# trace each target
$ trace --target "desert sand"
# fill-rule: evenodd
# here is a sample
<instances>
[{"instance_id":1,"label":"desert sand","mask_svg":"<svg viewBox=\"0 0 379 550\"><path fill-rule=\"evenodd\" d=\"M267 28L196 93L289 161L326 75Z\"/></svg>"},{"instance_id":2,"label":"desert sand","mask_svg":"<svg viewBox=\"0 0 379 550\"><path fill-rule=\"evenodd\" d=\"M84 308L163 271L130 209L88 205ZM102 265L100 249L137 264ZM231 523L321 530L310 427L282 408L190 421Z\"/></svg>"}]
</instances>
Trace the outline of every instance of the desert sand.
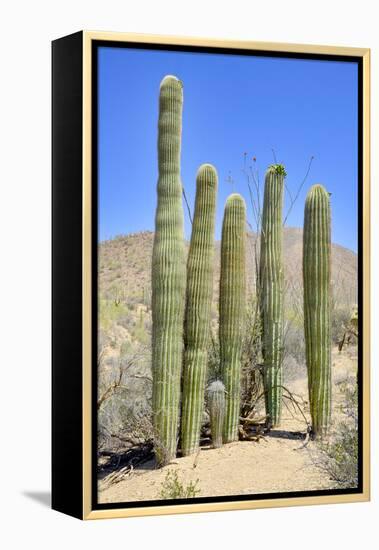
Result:
<instances>
[{"instance_id":1,"label":"desert sand","mask_svg":"<svg viewBox=\"0 0 379 550\"><path fill-rule=\"evenodd\" d=\"M282 424L257 442L241 441L225 445L218 450L203 446L197 455L177 459L163 468L158 469L152 460L135 469L123 480L111 483L109 475L98 481L99 503L110 503L159 499L162 485L169 470L177 470L179 482L186 486L191 482L196 482L200 497L234 495L250 495L299 491L308 491L333 488L333 483L326 473L319 469L315 463L319 451L317 442L310 441L304 446L304 439L306 427L304 419L289 406L283 409ZM339 353L333 350L333 421L337 423L340 415L341 394L338 390L338 382L354 375L356 371L356 350L351 348ZM303 406L305 415L309 418L306 400L307 392L306 377L291 381L290 390L304 398Z\"/></svg>"}]
</instances>

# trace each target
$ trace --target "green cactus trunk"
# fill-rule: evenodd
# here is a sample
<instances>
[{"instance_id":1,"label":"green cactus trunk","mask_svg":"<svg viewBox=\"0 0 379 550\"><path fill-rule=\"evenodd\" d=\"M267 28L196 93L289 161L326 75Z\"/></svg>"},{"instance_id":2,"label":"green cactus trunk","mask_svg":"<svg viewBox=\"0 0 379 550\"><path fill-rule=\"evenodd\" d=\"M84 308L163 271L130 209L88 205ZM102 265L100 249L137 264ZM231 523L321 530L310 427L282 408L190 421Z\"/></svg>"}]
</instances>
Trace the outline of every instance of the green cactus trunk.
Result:
<instances>
[{"instance_id":1,"label":"green cactus trunk","mask_svg":"<svg viewBox=\"0 0 379 550\"><path fill-rule=\"evenodd\" d=\"M285 171L283 165L274 165L267 170L265 178L265 186L262 219L260 255L259 286L261 315L262 321L262 351L264 366L264 382L266 411L269 426L273 427L280 424L282 399L282 370L283 348L283 274L282 251L282 223L283 195Z\"/></svg>"},{"instance_id":2,"label":"green cactus trunk","mask_svg":"<svg viewBox=\"0 0 379 550\"><path fill-rule=\"evenodd\" d=\"M210 418L210 423L212 443L213 448L220 448L222 445L223 425L224 421L226 404L225 399L225 386L221 381L217 380L210 384L207 392L208 396L208 406Z\"/></svg>"},{"instance_id":3,"label":"green cactus trunk","mask_svg":"<svg viewBox=\"0 0 379 550\"><path fill-rule=\"evenodd\" d=\"M167 76L161 81L159 106L158 147L159 178L157 187L158 201L156 213L152 265L152 357L153 391L152 401L155 436L155 451L158 463L163 466L176 456L179 413L181 373L183 348L183 323L185 303L185 255L183 221L182 186L180 176L180 160L182 113L183 94L181 81L172 76Z\"/></svg>"},{"instance_id":4,"label":"green cactus trunk","mask_svg":"<svg viewBox=\"0 0 379 550\"><path fill-rule=\"evenodd\" d=\"M196 197L191 239L187 264L187 292L185 320L185 332L184 336L185 346L183 381L181 432L181 440L182 454L186 456L195 453L199 447L201 425L204 408L204 400L207 366L207 357L210 333L211 313L213 290L213 281L215 214L217 189L217 173L214 167L208 164L204 164L199 168L196 184Z\"/></svg>"},{"instance_id":5,"label":"green cactus trunk","mask_svg":"<svg viewBox=\"0 0 379 550\"><path fill-rule=\"evenodd\" d=\"M246 286L245 275L245 238L246 208L244 199L238 194L233 194L228 197L225 207L222 231L221 250L220 297L219 303L220 315L219 326L220 360L221 371L226 393L226 410L223 431L223 441L226 443L238 440L238 435L240 404L240 386L242 342L245 326Z\"/></svg>"},{"instance_id":6,"label":"green cactus trunk","mask_svg":"<svg viewBox=\"0 0 379 550\"><path fill-rule=\"evenodd\" d=\"M306 352L310 409L312 421L312 431L315 437L326 435L330 423L331 409L331 339L330 316L330 285L331 269L330 265L331 243L331 218L329 193L320 185L314 185L310 190L306 198L304 220L303 247L304 316Z\"/></svg>"}]
</instances>

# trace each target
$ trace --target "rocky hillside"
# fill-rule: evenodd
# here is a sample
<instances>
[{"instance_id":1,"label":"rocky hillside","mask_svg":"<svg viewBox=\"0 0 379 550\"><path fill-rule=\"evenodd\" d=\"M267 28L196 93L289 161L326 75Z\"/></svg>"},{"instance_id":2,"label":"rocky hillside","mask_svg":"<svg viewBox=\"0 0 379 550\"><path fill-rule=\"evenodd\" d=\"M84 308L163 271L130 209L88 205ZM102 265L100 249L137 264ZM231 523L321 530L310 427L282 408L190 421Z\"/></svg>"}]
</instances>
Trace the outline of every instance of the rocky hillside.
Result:
<instances>
[{"instance_id":1,"label":"rocky hillside","mask_svg":"<svg viewBox=\"0 0 379 550\"><path fill-rule=\"evenodd\" d=\"M99 248L99 288L100 296L105 299L119 301L134 306L143 305L149 307L151 294L151 262L153 242L153 233L148 231L119 237L100 243ZM357 255L353 252L336 244L332 244L332 282L335 300L342 305L350 306L357 302ZM284 243L283 247L286 288L287 294L301 294L302 284L302 228L284 228ZM250 294L253 290L254 276L256 235L248 233L248 287ZM216 301L218 289L220 254L220 243L216 241L215 272L214 290Z\"/></svg>"}]
</instances>

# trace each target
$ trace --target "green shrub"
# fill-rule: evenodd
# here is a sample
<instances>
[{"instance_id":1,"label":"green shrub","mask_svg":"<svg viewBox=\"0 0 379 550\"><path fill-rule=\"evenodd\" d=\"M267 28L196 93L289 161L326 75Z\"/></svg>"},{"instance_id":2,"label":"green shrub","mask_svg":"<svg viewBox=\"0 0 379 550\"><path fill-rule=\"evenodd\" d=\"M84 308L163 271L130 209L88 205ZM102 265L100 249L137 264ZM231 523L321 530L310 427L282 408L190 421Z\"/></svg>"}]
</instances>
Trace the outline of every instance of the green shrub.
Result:
<instances>
[{"instance_id":1,"label":"green shrub","mask_svg":"<svg viewBox=\"0 0 379 550\"><path fill-rule=\"evenodd\" d=\"M331 315L331 335L333 343L337 344L342 338L344 333L348 327L350 322L351 314L351 309L349 305L343 305L345 306L336 307L332 308Z\"/></svg>"},{"instance_id":2,"label":"green shrub","mask_svg":"<svg viewBox=\"0 0 379 550\"><path fill-rule=\"evenodd\" d=\"M121 303L117 305L114 300L107 300L100 296L99 299L99 311L98 315L100 327L105 330L109 330L113 322L119 323L119 320L125 317L128 313L128 308L125 304Z\"/></svg>"},{"instance_id":3,"label":"green shrub","mask_svg":"<svg viewBox=\"0 0 379 550\"><path fill-rule=\"evenodd\" d=\"M328 474L337 487L342 488L353 488L358 486L358 393L356 383L351 379L340 383L340 390L344 396L344 401L341 409L344 416L343 420L337 424L333 435L328 442L320 442L321 459L317 461L317 465Z\"/></svg>"},{"instance_id":4,"label":"green shrub","mask_svg":"<svg viewBox=\"0 0 379 550\"><path fill-rule=\"evenodd\" d=\"M197 486L199 482L198 478L195 482L191 482L186 486L179 481L178 474L175 470L168 470L166 477L162 485L161 490L159 496L163 499L193 498L200 494L200 490Z\"/></svg>"}]
</instances>

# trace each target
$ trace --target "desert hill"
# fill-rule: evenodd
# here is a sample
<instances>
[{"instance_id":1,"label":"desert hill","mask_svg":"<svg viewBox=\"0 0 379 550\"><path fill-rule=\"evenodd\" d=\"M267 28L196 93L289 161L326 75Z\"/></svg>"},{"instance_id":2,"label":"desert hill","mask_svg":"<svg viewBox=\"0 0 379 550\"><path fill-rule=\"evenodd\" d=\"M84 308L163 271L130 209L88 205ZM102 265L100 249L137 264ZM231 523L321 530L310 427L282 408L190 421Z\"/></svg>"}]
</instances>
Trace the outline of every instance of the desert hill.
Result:
<instances>
[{"instance_id":1,"label":"desert hill","mask_svg":"<svg viewBox=\"0 0 379 550\"><path fill-rule=\"evenodd\" d=\"M101 242L99 246L99 288L100 296L107 300L119 300L133 306L140 304L148 306L150 302L151 290L151 261L154 233L149 231L143 231L138 233L117 237L111 240ZM332 284L335 300L338 304L350 307L357 301L357 254L337 244L332 244ZM287 292L301 294L302 282L302 229L298 228L288 227L284 229L283 250L285 277ZM256 235L248 232L247 255L247 262L248 268L247 277L248 293L253 293ZM215 262L214 289L216 300L218 289L220 254L220 242L216 241Z\"/></svg>"}]
</instances>

